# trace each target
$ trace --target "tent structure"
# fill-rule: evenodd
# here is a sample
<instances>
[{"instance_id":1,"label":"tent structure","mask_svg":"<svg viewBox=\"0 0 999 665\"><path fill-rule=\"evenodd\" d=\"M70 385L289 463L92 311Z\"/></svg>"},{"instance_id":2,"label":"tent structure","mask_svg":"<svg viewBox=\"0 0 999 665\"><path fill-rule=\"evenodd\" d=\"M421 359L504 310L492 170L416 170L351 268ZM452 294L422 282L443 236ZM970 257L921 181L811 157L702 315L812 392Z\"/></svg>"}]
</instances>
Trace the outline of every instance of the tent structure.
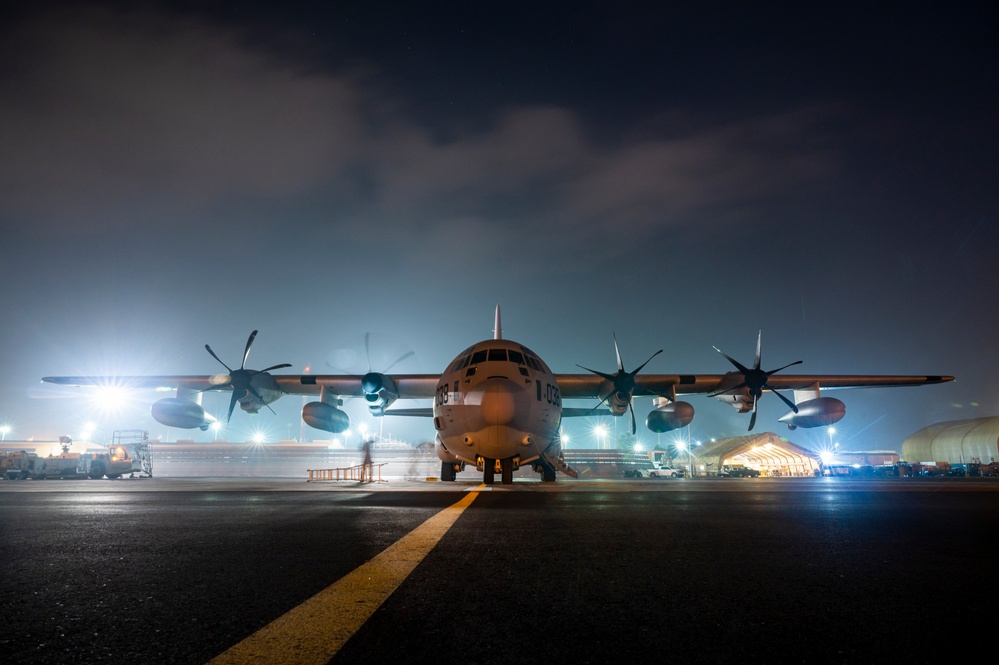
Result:
<instances>
[{"instance_id":1,"label":"tent structure","mask_svg":"<svg viewBox=\"0 0 999 665\"><path fill-rule=\"evenodd\" d=\"M902 459L912 462L947 462L953 464L961 464L979 462L984 464L999 461L999 415L965 420L949 421L928 426L916 432L904 441L902 447Z\"/></svg>"},{"instance_id":2,"label":"tent structure","mask_svg":"<svg viewBox=\"0 0 999 665\"><path fill-rule=\"evenodd\" d=\"M752 467L760 471L761 475L786 476L813 476L820 467L820 461L815 453L789 441L773 433L762 433L707 442L691 451L691 455L696 458L695 466L699 468L703 466L705 473L712 475L724 465L741 464ZM686 461L682 456L677 460L682 463Z\"/></svg>"}]
</instances>

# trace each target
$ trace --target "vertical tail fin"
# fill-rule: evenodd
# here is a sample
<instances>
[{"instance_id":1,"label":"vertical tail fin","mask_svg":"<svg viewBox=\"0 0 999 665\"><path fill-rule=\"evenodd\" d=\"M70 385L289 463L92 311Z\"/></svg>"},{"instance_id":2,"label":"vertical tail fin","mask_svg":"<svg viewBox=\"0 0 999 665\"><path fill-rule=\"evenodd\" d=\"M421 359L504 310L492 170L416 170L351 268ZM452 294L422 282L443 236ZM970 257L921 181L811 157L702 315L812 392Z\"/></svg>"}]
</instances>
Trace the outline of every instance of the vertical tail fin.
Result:
<instances>
[{"instance_id":1,"label":"vertical tail fin","mask_svg":"<svg viewBox=\"0 0 999 665\"><path fill-rule=\"evenodd\" d=\"M500 307L498 303L495 310L494 339L498 340L502 338L502 333L500 315Z\"/></svg>"}]
</instances>

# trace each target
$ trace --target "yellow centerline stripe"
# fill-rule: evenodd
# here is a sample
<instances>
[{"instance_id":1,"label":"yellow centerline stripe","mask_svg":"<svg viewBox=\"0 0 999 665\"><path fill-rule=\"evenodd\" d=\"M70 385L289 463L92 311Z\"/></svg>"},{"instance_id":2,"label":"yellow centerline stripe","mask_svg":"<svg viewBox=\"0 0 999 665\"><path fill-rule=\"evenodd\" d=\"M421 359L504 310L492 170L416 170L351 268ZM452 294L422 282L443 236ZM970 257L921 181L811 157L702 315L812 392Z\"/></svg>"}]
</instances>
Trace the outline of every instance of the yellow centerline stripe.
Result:
<instances>
[{"instance_id":1,"label":"yellow centerline stripe","mask_svg":"<svg viewBox=\"0 0 999 665\"><path fill-rule=\"evenodd\" d=\"M462 513L478 495L481 485L456 503L438 513L372 559L325 589L211 660L209 665L259 663L327 663L429 553Z\"/></svg>"}]
</instances>

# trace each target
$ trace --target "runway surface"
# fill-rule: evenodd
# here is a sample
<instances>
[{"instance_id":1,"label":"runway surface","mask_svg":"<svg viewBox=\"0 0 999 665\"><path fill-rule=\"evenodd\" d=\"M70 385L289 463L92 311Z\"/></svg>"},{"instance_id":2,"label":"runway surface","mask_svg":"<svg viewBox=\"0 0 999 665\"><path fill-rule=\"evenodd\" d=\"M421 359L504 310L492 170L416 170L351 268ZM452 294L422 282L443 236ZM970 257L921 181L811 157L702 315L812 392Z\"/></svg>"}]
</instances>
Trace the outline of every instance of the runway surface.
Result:
<instances>
[{"instance_id":1,"label":"runway surface","mask_svg":"<svg viewBox=\"0 0 999 665\"><path fill-rule=\"evenodd\" d=\"M3 608L2 653L20 663L392 662L535 663L683 662L688 663L932 663L994 654L992 611L997 589L995 548L990 537L999 521L999 482L994 479L709 479L516 482L511 486L392 479L382 483L306 483L300 479L149 479L110 481L0 481L0 602Z\"/></svg>"}]
</instances>

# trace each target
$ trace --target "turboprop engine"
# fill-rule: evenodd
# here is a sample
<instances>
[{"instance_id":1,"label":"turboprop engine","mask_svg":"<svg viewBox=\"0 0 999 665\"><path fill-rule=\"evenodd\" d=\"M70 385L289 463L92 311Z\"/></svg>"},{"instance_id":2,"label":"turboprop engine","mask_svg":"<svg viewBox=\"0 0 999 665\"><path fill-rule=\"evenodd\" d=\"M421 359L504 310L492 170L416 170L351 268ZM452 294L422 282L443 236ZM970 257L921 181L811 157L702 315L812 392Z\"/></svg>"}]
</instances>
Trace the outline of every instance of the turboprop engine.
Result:
<instances>
[{"instance_id":1,"label":"turboprop engine","mask_svg":"<svg viewBox=\"0 0 999 665\"><path fill-rule=\"evenodd\" d=\"M681 401L667 403L650 412L646 419L646 425L653 433L663 433L682 428L689 424L694 416L694 409L691 404Z\"/></svg>"},{"instance_id":2,"label":"turboprop engine","mask_svg":"<svg viewBox=\"0 0 999 665\"><path fill-rule=\"evenodd\" d=\"M203 431L207 430L214 419L206 415L202 406L195 402L179 398L165 398L152 403L151 414L155 420L166 426L187 429L199 428Z\"/></svg>"},{"instance_id":3,"label":"turboprop engine","mask_svg":"<svg viewBox=\"0 0 999 665\"><path fill-rule=\"evenodd\" d=\"M370 413L375 416L381 416L385 414L385 410L398 398L398 389L393 380L387 375L377 372L369 372L362 377L361 385L365 393L365 399Z\"/></svg>"},{"instance_id":4,"label":"turboprop engine","mask_svg":"<svg viewBox=\"0 0 999 665\"><path fill-rule=\"evenodd\" d=\"M311 402L303 406L302 413L302 420L311 427L336 434L346 431L350 425L350 419L348 414L335 406L322 402Z\"/></svg>"},{"instance_id":5,"label":"turboprop engine","mask_svg":"<svg viewBox=\"0 0 999 665\"><path fill-rule=\"evenodd\" d=\"M820 397L797 404L798 412L790 411L777 420L786 424L792 431L798 427L811 428L835 424L845 416L846 410L845 404L838 399L827 397Z\"/></svg>"}]
</instances>

